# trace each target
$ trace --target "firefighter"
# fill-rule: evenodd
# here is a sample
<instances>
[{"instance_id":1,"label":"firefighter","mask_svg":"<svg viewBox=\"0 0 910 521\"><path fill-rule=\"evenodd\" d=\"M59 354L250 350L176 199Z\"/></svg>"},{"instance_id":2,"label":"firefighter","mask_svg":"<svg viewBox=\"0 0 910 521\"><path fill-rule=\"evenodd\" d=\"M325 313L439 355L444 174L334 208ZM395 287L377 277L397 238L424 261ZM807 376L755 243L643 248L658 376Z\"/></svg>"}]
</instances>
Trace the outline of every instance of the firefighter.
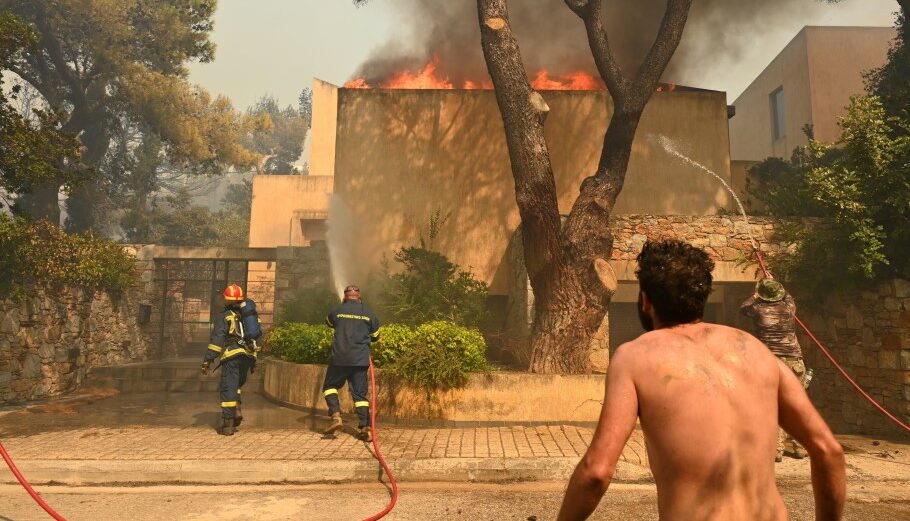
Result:
<instances>
[{"instance_id":1,"label":"firefighter","mask_svg":"<svg viewBox=\"0 0 910 521\"><path fill-rule=\"evenodd\" d=\"M323 433L332 434L343 428L343 423L338 392L347 380L358 417L358 438L364 441L372 441L372 435L368 394L368 374L371 342L378 342L380 324L373 311L364 305L361 299L360 289L356 286L347 286L344 290L343 303L328 314L325 321L328 326L334 329L334 337L331 358L323 385L323 392L331 419L331 423Z\"/></svg>"},{"instance_id":2,"label":"firefighter","mask_svg":"<svg viewBox=\"0 0 910 521\"><path fill-rule=\"evenodd\" d=\"M789 368L805 386L807 382L806 368L796 333L796 305L794 299L785 289L781 283L767 276L756 283L754 294L743 302L740 309L741 313L753 319L756 329L756 336ZM781 462L785 450L799 460L805 456L798 444L784 431L780 428L777 450L776 461Z\"/></svg>"},{"instance_id":3,"label":"firefighter","mask_svg":"<svg viewBox=\"0 0 910 521\"><path fill-rule=\"evenodd\" d=\"M222 425L219 433L228 436L233 434L242 421L241 402L242 387L246 381L248 373L255 371L256 356L255 345L243 341L241 319L241 309L245 303L243 291L237 284L231 284L224 291L225 308L215 321L210 341L202 365L202 374L207 375L212 362L220 356L220 394L222 413Z\"/></svg>"}]
</instances>

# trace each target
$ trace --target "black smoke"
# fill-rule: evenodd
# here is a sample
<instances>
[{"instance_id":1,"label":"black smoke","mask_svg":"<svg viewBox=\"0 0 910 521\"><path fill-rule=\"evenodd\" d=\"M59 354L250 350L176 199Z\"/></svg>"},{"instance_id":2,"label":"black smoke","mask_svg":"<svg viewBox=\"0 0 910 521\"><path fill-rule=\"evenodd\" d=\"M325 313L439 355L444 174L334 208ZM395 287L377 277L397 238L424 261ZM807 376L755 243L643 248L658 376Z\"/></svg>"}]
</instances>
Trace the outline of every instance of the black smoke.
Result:
<instances>
[{"instance_id":1,"label":"black smoke","mask_svg":"<svg viewBox=\"0 0 910 521\"><path fill-rule=\"evenodd\" d=\"M439 58L439 75L458 85L467 80L482 80L488 78L481 50L475 0L373 0L366 9L393 9L397 18L397 36L377 50L359 68L354 77L364 77L371 83L387 79L399 70L418 70L434 56ZM735 61L751 46L762 45L762 34L782 22L807 15L820 9L838 9L817 0L694 0L682 42L664 76L664 81L699 86L705 72L717 64ZM509 3L511 20L529 75L543 68L555 75L582 70L597 76L581 20L560 0L513 0ZM604 0L605 22L614 52L626 75L632 76L653 42L666 6L666 0Z\"/></svg>"}]
</instances>

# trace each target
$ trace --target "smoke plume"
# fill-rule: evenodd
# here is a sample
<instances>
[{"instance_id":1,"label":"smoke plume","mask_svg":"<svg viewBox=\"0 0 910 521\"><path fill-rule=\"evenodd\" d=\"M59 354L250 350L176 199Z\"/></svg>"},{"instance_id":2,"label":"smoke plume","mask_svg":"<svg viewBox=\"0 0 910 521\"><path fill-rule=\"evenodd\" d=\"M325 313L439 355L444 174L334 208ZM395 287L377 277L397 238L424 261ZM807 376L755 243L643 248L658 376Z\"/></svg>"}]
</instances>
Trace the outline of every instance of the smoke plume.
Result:
<instances>
[{"instance_id":1,"label":"smoke plume","mask_svg":"<svg viewBox=\"0 0 910 521\"><path fill-rule=\"evenodd\" d=\"M418 70L438 58L437 75L456 84L489 80L481 50L475 0L383 0L371 3L368 8L377 8L381 5L394 9L399 22L396 38L375 51L354 75L372 85L381 83L402 70ZM663 78L667 82L703 87L706 73L720 74L752 46L761 45L762 33L788 20L803 19L820 10L839 8L811 0L694 0L682 41ZM521 49L526 68L531 76L541 69L559 77L579 70L597 75L581 20L568 9L562 0L511 0L510 19ZM614 53L627 76L632 76L653 42L666 6L666 0L606 0L604 7L605 23Z\"/></svg>"}]
</instances>

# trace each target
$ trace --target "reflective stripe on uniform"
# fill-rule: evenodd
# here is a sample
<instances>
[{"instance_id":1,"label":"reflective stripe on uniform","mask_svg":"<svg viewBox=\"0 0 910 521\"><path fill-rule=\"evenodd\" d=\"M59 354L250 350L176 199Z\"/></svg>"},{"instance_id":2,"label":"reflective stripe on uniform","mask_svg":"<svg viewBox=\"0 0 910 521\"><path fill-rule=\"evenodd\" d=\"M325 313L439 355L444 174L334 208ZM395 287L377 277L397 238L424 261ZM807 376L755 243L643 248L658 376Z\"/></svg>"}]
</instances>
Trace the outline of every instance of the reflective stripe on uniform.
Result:
<instances>
[{"instance_id":1,"label":"reflective stripe on uniform","mask_svg":"<svg viewBox=\"0 0 910 521\"><path fill-rule=\"evenodd\" d=\"M379 338L381 329L382 328L378 329L370 335L372 340L376 340Z\"/></svg>"},{"instance_id":2,"label":"reflective stripe on uniform","mask_svg":"<svg viewBox=\"0 0 910 521\"><path fill-rule=\"evenodd\" d=\"M336 389L326 389L323 394L326 397L333 394L338 394L338 390Z\"/></svg>"},{"instance_id":3,"label":"reflective stripe on uniform","mask_svg":"<svg viewBox=\"0 0 910 521\"><path fill-rule=\"evenodd\" d=\"M226 359L230 358L239 354L247 354L249 353L245 348L241 347L240 348L236 348L225 351L222 356L222 359Z\"/></svg>"},{"instance_id":4,"label":"reflective stripe on uniform","mask_svg":"<svg viewBox=\"0 0 910 521\"><path fill-rule=\"evenodd\" d=\"M233 335L237 335L237 317L234 312L230 312L225 318L229 324L228 334Z\"/></svg>"},{"instance_id":5,"label":"reflective stripe on uniform","mask_svg":"<svg viewBox=\"0 0 910 521\"><path fill-rule=\"evenodd\" d=\"M370 406L370 403L367 401L358 401L354 403L355 408L368 407Z\"/></svg>"},{"instance_id":6,"label":"reflective stripe on uniform","mask_svg":"<svg viewBox=\"0 0 910 521\"><path fill-rule=\"evenodd\" d=\"M215 345L216 344L209 344L208 347L208 349L214 351L218 353L221 353L223 349L223 347Z\"/></svg>"},{"instance_id":7,"label":"reflective stripe on uniform","mask_svg":"<svg viewBox=\"0 0 910 521\"><path fill-rule=\"evenodd\" d=\"M232 407L236 407L238 402L236 401L225 401L221 402L221 407L224 408Z\"/></svg>"},{"instance_id":8,"label":"reflective stripe on uniform","mask_svg":"<svg viewBox=\"0 0 910 521\"><path fill-rule=\"evenodd\" d=\"M333 327L333 325L329 317L326 317L325 320L325 324L330 327Z\"/></svg>"},{"instance_id":9,"label":"reflective stripe on uniform","mask_svg":"<svg viewBox=\"0 0 910 521\"><path fill-rule=\"evenodd\" d=\"M242 394L242 389L238 389L237 392L238 396Z\"/></svg>"}]
</instances>

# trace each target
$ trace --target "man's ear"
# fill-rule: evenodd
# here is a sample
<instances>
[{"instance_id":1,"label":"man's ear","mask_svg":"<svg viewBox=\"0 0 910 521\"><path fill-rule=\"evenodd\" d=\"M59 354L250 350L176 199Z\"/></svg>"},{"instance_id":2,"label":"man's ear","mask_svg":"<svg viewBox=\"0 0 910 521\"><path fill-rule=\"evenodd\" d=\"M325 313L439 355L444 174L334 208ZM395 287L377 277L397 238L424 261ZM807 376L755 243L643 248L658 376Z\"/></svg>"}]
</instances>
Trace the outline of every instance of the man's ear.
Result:
<instances>
[{"instance_id":1,"label":"man's ear","mask_svg":"<svg viewBox=\"0 0 910 521\"><path fill-rule=\"evenodd\" d=\"M646 293L640 290L641 302L642 312L649 313L652 309L652 304L649 299Z\"/></svg>"}]
</instances>

